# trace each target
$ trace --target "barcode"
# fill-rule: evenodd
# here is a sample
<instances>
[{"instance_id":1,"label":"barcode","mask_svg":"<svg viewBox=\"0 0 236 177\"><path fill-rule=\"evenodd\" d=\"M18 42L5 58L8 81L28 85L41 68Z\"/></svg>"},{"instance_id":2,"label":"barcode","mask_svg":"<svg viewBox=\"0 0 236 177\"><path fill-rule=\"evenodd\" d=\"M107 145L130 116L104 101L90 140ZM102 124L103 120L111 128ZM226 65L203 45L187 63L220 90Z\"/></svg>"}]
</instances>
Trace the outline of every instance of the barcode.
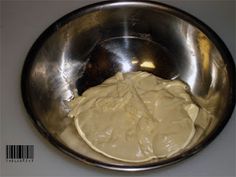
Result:
<instances>
[{"instance_id":1,"label":"barcode","mask_svg":"<svg viewBox=\"0 0 236 177\"><path fill-rule=\"evenodd\" d=\"M34 158L34 145L6 145L6 160L9 162L32 162Z\"/></svg>"}]
</instances>

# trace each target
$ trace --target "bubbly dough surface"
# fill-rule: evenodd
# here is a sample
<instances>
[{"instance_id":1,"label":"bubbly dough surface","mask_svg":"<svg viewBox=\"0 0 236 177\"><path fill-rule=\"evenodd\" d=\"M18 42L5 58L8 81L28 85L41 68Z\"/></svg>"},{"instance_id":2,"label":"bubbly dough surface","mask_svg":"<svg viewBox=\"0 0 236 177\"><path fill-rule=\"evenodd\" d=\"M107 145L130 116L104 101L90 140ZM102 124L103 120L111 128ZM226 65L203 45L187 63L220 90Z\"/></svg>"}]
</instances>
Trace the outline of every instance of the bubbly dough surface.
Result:
<instances>
[{"instance_id":1,"label":"bubbly dough surface","mask_svg":"<svg viewBox=\"0 0 236 177\"><path fill-rule=\"evenodd\" d=\"M70 107L69 117L73 117L76 129L84 141L94 150L110 158L127 162L143 162L155 158L168 157L176 153L188 145L195 133L194 122L199 114L199 108L192 100L188 91L188 86L182 82L177 80L165 80L146 72L136 72L122 73L118 72L116 75L106 80L100 85L90 88L81 95L76 97L68 103Z\"/></svg>"}]
</instances>

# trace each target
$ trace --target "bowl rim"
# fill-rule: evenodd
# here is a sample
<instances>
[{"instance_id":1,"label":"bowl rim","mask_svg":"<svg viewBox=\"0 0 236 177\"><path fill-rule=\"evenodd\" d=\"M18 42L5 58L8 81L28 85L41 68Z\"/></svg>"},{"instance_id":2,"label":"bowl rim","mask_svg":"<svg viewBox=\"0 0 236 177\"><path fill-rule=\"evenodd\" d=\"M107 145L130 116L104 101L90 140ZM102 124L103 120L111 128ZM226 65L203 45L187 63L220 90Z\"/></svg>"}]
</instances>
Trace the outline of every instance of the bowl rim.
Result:
<instances>
[{"instance_id":1,"label":"bowl rim","mask_svg":"<svg viewBox=\"0 0 236 177\"><path fill-rule=\"evenodd\" d=\"M231 117L235 106L236 74L235 69L235 65L232 57L224 42L220 38L211 28L201 21L192 15L184 11L172 6L162 3L158 2L141 0L142 1L134 1L130 0L126 1L119 1L111 0L109 1L104 1L88 5L81 8L75 10L65 15L57 20L48 27L38 38L33 44L28 53L25 60L22 71L21 76L21 88L22 100L30 119L33 123L37 130L55 147L66 154L75 159L81 161L85 163L93 166L100 167L113 170L124 171L141 171L159 168L171 165L188 158L192 156L203 149L212 142L223 129ZM42 122L36 116L33 111L31 104L30 99L27 93L28 88L27 87L28 79L31 68L36 56L38 51L46 40L55 32L68 22L82 15L99 9L103 7L119 5L133 5L131 4L137 5L153 7L182 19L187 22L191 24L199 29L212 41L224 59L226 63L227 70L229 73L229 79L231 82L232 87L231 90L231 97L228 101L230 102L230 106L225 113L225 116L221 123L198 145L188 150L183 153L176 156L163 161L155 162L147 164L142 164L133 166L131 165L115 165L98 161L76 152L66 146L58 141L44 126Z\"/></svg>"}]
</instances>

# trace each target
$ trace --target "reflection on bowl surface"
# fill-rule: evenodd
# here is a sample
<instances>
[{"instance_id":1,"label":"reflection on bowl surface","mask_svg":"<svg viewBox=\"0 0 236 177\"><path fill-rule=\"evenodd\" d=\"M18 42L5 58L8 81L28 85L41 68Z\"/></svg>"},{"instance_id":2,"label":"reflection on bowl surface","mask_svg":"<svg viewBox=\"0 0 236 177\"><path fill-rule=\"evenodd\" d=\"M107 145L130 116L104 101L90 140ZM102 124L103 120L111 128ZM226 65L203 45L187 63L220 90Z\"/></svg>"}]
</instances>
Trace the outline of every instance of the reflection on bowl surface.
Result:
<instances>
[{"instance_id":1,"label":"reflection on bowl surface","mask_svg":"<svg viewBox=\"0 0 236 177\"><path fill-rule=\"evenodd\" d=\"M165 5L149 2L128 2L110 2L100 3L72 12L55 23L42 34L30 51L24 66L22 78L22 87L23 99L26 107L37 127L51 142L66 153L87 163L107 168L121 170L142 170L160 167L171 164L190 156L212 141L224 126L231 115L235 102L235 67L231 56L225 46L215 33L195 18L185 13ZM77 150L73 150L62 144L58 136L70 122L67 118L68 108L65 101L70 99L76 91L79 95L88 88L100 84L106 79L114 75L118 71L126 72L133 71L145 71L166 79L179 79L188 84L194 96L198 98L196 102L210 111L215 117L205 134L190 149L175 157L158 161L153 160L144 164L123 163L107 159L91 152L83 142Z\"/></svg>"}]
</instances>

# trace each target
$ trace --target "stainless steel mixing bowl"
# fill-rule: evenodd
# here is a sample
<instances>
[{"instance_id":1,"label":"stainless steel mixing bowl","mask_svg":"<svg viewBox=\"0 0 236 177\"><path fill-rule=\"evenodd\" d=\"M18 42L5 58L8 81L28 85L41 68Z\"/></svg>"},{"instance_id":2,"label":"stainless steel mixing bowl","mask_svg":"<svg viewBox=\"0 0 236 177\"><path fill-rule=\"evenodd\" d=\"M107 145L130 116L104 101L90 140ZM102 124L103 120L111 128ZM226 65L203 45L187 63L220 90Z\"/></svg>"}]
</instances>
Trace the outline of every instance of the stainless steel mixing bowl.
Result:
<instances>
[{"instance_id":1,"label":"stainless steel mixing bowl","mask_svg":"<svg viewBox=\"0 0 236 177\"><path fill-rule=\"evenodd\" d=\"M143 1L129 1L117 2L109 1L88 6L77 10L63 17L51 25L36 41L29 52L24 65L22 76L22 92L24 104L36 127L52 144L65 153L79 160L96 166L118 170L134 171L152 169L172 164L191 156L211 142L223 128L231 116L235 103L235 67L232 57L223 42L210 28L194 17L178 9L163 4ZM191 147L171 158L159 160L154 160L144 163L124 163L104 158L90 152L84 144L76 150L71 148L62 142L58 136L70 122L66 116L68 111L65 101L70 99L75 92L81 93L88 88L99 84L107 78L119 71L127 72L139 70L146 71L167 79L180 79L189 85L193 94L200 99L205 99L207 107L215 116L204 135L194 143Z\"/></svg>"}]
</instances>

